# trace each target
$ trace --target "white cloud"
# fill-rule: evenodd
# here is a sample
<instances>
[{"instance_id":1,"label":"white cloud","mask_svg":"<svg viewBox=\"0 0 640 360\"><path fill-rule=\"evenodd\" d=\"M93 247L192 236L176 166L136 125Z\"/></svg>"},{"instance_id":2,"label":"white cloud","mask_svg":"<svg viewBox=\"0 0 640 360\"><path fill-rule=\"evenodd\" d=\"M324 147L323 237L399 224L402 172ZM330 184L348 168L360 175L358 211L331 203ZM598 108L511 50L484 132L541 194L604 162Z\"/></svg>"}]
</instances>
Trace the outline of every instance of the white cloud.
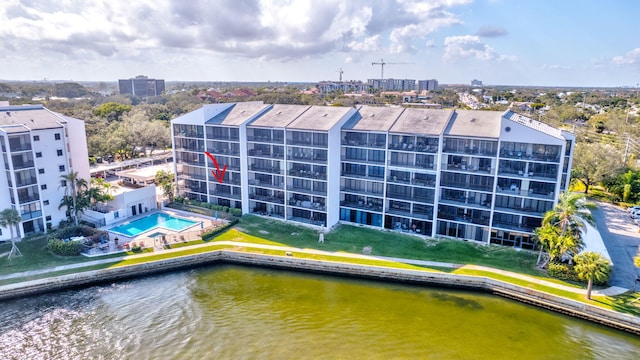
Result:
<instances>
[{"instance_id":1,"label":"white cloud","mask_svg":"<svg viewBox=\"0 0 640 360\"><path fill-rule=\"evenodd\" d=\"M447 9L467 3L471 0L384 0L372 2L367 0L310 0L302 1L280 0L192 0L188 1L178 0L161 1L149 0L126 1L122 0L71 0L41 3L32 1L7 0L8 4L0 10L0 38L4 39L0 47L0 59L10 52L20 53L27 49L33 55L68 56L129 57L155 50L167 53L184 49L201 49L213 53L230 54L247 58L274 59L285 60L325 54L332 51L355 52L379 51L384 47L395 53L420 51L425 48L424 39L434 31L461 22Z\"/></svg>"},{"instance_id":2,"label":"white cloud","mask_svg":"<svg viewBox=\"0 0 640 360\"><path fill-rule=\"evenodd\" d=\"M479 37L474 35L465 35L463 36L453 36L445 38L444 44L445 48L444 60L453 60L457 58L464 58L473 57L482 60L490 60L496 57L496 51L481 41Z\"/></svg>"},{"instance_id":3,"label":"white cloud","mask_svg":"<svg viewBox=\"0 0 640 360\"><path fill-rule=\"evenodd\" d=\"M612 62L615 64L620 65L629 65L640 64L640 48L636 48L621 56L616 56L612 58Z\"/></svg>"}]
</instances>

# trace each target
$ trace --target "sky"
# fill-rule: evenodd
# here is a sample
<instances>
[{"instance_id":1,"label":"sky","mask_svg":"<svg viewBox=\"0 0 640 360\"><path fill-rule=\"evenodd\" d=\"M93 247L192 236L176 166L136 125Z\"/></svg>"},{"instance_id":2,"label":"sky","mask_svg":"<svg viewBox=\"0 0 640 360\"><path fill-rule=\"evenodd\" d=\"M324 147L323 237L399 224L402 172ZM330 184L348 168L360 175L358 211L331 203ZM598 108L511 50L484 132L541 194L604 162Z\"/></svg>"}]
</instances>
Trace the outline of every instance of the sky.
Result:
<instances>
[{"instance_id":1,"label":"sky","mask_svg":"<svg viewBox=\"0 0 640 360\"><path fill-rule=\"evenodd\" d=\"M347 0L3 0L0 9L0 80L25 80L111 81L143 75L168 81L268 81L311 82L339 79L341 68L343 80L363 80L381 77L381 66L371 64L384 62L384 78L436 79L442 84L468 84L474 78L488 85L613 87L618 86L638 87L640 80L640 29L637 24L640 12L640 1L628 0Z\"/></svg>"}]
</instances>

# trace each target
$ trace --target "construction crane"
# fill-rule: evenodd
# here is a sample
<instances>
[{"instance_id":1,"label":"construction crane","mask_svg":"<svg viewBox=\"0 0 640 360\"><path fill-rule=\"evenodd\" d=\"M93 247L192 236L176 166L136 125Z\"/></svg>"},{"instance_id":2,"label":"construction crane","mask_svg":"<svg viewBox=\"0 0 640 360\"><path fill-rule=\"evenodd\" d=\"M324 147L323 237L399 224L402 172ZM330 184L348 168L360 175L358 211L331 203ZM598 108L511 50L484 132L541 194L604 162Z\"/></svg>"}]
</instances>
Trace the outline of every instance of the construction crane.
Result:
<instances>
[{"instance_id":1,"label":"construction crane","mask_svg":"<svg viewBox=\"0 0 640 360\"><path fill-rule=\"evenodd\" d=\"M401 62L395 63L393 63L385 62L382 58L380 62L372 62L372 66L375 65L380 65L381 67L381 75L380 79L384 79L384 66L390 64L396 65L397 64L414 64L412 63Z\"/></svg>"},{"instance_id":2,"label":"construction crane","mask_svg":"<svg viewBox=\"0 0 640 360\"><path fill-rule=\"evenodd\" d=\"M337 71L339 74L339 81L342 82L343 69L341 68Z\"/></svg>"}]
</instances>

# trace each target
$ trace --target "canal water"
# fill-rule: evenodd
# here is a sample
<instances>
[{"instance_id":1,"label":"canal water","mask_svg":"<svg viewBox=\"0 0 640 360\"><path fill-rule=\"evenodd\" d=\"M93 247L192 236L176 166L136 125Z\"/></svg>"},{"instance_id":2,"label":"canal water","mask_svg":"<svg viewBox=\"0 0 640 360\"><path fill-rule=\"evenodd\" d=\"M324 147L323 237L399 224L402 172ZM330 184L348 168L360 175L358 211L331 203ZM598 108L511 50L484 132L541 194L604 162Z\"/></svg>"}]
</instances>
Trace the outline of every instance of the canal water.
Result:
<instances>
[{"instance_id":1,"label":"canal water","mask_svg":"<svg viewBox=\"0 0 640 360\"><path fill-rule=\"evenodd\" d=\"M494 296L475 293L283 271L230 265L220 265L211 267L172 273L105 285L2 302L0 306L0 352L2 359L564 359L637 359L640 352L640 337L624 333Z\"/></svg>"}]
</instances>

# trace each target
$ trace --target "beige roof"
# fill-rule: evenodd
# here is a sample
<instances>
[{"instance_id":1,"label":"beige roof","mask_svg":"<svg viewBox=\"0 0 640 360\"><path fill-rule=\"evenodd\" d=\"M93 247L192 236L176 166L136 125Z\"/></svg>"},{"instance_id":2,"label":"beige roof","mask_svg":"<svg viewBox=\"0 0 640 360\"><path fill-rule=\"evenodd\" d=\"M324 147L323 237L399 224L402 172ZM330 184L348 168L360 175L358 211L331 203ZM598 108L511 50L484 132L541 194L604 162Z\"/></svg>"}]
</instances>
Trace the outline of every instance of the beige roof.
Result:
<instances>
[{"instance_id":1,"label":"beige roof","mask_svg":"<svg viewBox=\"0 0 640 360\"><path fill-rule=\"evenodd\" d=\"M390 132L429 135L438 135L442 134L448 122L452 115L453 110L430 109L406 108L390 130Z\"/></svg>"},{"instance_id":2,"label":"beige roof","mask_svg":"<svg viewBox=\"0 0 640 360\"><path fill-rule=\"evenodd\" d=\"M250 126L271 127L278 127L283 128L289 125L293 121L310 108L310 106L304 105L292 105L274 104L272 108L250 124Z\"/></svg>"},{"instance_id":3,"label":"beige roof","mask_svg":"<svg viewBox=\"0 0 640 360\"><path fill-rule=\"evenodd\" d=\"M345 125L343 129L359 130L366 131L380 131L385 132L389 130L393 124L398 118L404 109L399 107L385 107L363 106L358 111L359 115L356 120Z\"/></svg>"},{"instance_id":4,"label":"beige roof","mask_svg":"<svg viewBox=\"0 0 640 360\"><path fill-rule=\"evenodd\" d=\"M312 106L305 112L291 123L287 128L294 129L317 131L327 131L337 124L342 119L348 114L356 109L349 107L316 106L315 106Z\"/></svg>"},{"instance_id":5,"label":"beige roof","mask_svg":"<svg viewBox=\"0 0 640 360\"><path fill-rule=\"evenodd\" d=\"M528 127L552 136L557 138L564 139L561 130L560 130L549 125L538 121L517 113L507 110L503 116L507 119L513 121Z\"/></svg>"},{"instance_id":6,"label":"beige roof","mask_svg":"<svg viewBox=\"0 0 640 360\"><path fill-rule=\"evenodd\" d=\"M468 110L456 110L449 125L445 131L445 135L477 137L486 138L499 138L500 134L502 117L502 112L494 111Z\"/></svg>"},{"instance_id":7,"label":"beige roof","mask_svg":"<svg viewBox=\"0 0 640 360\"><path fill-rule=\"evenodd\" d=\"M46 109L41 105L29 105L25 106L16 106L0 107L0 129L5 132L9 133L18 132L24 132L30 130L36 130L58 128L62 127L61 123L66 123L66 120L61 116Z\"/></svg>"},{"instance_id":8,"label":"beige roof","mask_svg":"<svg viewBox=\"0 0 640 360\"><path fill-rule=\"evenodd\" d=\"M236 126L241 125L248 120L266 110L270 105L267 105L260 101L254 102L240 102L235 104L228 113L224 118L219 124L223 125Z\"/></svg>"}]
</instances>

